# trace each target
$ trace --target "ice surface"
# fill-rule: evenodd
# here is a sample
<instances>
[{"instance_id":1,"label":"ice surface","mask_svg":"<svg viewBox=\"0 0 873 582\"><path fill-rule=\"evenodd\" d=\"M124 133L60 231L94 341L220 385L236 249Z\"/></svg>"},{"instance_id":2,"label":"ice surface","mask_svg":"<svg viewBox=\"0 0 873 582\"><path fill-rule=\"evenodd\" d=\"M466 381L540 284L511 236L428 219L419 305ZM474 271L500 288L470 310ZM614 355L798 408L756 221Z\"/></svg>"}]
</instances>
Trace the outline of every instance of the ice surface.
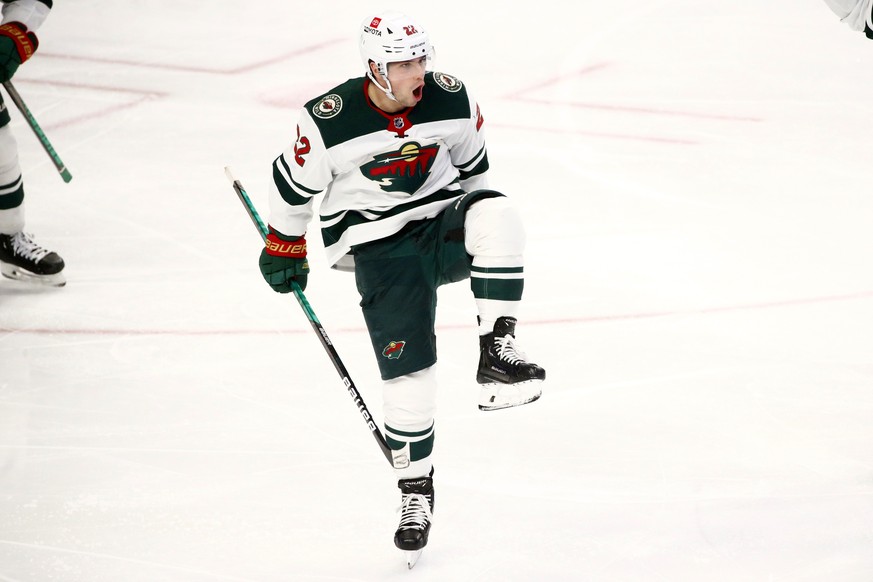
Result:
<instances>
[{"instance_id":1,"label":"ice surface","mask_svg":"<svg viewBox=\"0 0 873 582\"><path fill-rule=\"evenodd\" d=\"M13 81L74 176L65 185L16 111L12 112L27 188L28 230L67 260L67 287L48 290L0 280L0 582L541 581L643 582L682 581L873 581L873 209L871 157L873 43L839 22L822 1L736 0L732 2L658 1L637 6L581 0L514 7L493 0L415 4L438 49L434 67L467 81L485 116L494 187L510 194L525 214L528 233L526 297L518 331L521 346L549 371L542 400L517 410L483 413L476 409L474 304L465 283L441 290L439 324L441 394L435 457L438 500L430 544L412 572L392 543L399 497L395 480L296 302L268 290L255 266L260 241L223 174L230 165L264 214L270 163L293 137L298 105L361 71L353 37L368 3L231 2L79 0L58 3L40 33L42 45ZM313 235L308 297L373 413L380 415L379 383L350 275L329 271Z\"/></svg>"}]
</instances>

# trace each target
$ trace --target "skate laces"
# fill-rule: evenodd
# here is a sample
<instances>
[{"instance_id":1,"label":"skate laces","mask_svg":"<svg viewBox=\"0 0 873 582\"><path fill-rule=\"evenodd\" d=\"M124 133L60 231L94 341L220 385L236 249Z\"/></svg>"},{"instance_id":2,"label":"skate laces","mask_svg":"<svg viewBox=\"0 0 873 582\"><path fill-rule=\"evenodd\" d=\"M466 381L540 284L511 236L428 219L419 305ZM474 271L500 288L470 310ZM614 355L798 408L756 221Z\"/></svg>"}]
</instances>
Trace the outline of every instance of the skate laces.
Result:
<instances>
[{"instance_id":1,"label":"skate laces","mask_svg":"<svg viewBox=\"0 0 873 582\"><path fill-rule=\"evenodd\" d=\"M51 251L40 246L32 240L32 235L23 232L19 232L11 236L13 253L23 257L34 262L38 262L51 252Z\"/></svg>"},{"instance_id":2,"label":"skate laces","mask_svg":"<svg viewBox=\"0 0 873 582\"><path fill-rule=\"evenodd\" d=\"M516 346L514 337L508 334L502 337L495 337L494 340L496 351L500 359L512 364L523 363L527 363L527 356Z\"/></svg>"},{"instance_id":3,"label":"skate laces","mask_svg":"<svg viewBox=\"0 0 873 582\"><path fill-rule=\"evenodd\" d=\"M411 493L409 494L403 494L402 504L398 510L401 512L400 528L410 528L414 527L422 530L428 522L433 518L428 497L422 494Z\"/></svg>"}]
</instances>

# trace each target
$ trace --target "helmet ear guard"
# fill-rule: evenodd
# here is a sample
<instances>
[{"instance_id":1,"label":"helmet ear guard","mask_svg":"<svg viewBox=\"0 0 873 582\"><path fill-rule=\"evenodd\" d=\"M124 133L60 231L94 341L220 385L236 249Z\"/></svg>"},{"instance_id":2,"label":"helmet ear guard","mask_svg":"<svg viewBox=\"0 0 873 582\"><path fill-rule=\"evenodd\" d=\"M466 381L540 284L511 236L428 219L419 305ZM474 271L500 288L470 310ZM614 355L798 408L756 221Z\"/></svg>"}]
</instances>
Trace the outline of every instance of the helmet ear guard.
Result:
<instances>
[{"instance_id":1,"label":"helmet ear guard","mask_svg":"<svg viewBox=\"0 0 873 582\"><path fill-rule=\"evenodd\" d=\"M368 78L390 98L395 101L388 75L388 67L389 63L408 61L426 57L429 61L433 55L433 51L428 34L414 19L405 14L397 12L387 12L366 18L361 24L359 44L360 53ZM370 68L370 61L376 64L376 69L388 86L383 86L377 81Z\"/></svg>"}]
</instances>

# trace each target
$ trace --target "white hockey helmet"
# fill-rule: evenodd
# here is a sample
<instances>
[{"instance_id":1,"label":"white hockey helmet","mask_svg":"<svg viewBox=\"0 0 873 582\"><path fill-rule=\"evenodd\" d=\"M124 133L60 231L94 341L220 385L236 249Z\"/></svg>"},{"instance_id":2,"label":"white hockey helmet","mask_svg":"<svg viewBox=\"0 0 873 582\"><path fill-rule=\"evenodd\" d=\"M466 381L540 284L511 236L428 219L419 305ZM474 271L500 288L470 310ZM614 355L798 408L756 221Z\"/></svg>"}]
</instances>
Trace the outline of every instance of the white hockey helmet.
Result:
<instances>
[{"instance_id":1,"label":"white hockey helmet","mask_svg":"<svg viewBox=\"0 0 873 582\"><path fill-rule=\"evenodd\" d=\"M407 61L425 57L429 60L434 55L428 34L411 16L398 12L390 11L369 16L361 23L359 48L362 60L367 72L367 76L389 96L394 99L388 79L388 63ZM375 63L378 71L388 84L387 88L380 85L373 76L369 66L370 61Z\"/></svg>"}]
</instances>

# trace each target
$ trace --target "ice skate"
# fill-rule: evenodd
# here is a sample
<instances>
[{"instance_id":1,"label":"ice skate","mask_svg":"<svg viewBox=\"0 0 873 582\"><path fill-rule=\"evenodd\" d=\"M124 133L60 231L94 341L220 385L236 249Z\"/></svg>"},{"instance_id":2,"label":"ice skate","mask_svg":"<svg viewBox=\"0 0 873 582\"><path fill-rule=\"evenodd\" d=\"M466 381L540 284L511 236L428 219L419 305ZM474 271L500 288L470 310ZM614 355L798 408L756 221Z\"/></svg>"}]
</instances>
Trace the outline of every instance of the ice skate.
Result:
<instances>
[{"instance_id":1,"label":"ice skate","mask_svg":"<svg viewBox=\"0 0 873 582\"><path fill-rule=\"evenodd\" d=\"M481 385L479 409L487 411L522 405L535 401L541 396L542 390L541 385L545 378L545 369L527 360L527 356L520 351L515 343L515 331L516 319L509 317L499 317L495 323L493 332L480 337L480 358L476 381Z\"/></svg>"},{"instance_id":2,"label":"ice skate","mask_svg":"<svg viewBox=\"0 0 873 582\"><path fill-rule=\"evenodd\" d=\"M19 232L12 235L0 234L0 273L7 278L54 286L63 286L66 282L63 272L64 266L64 261L57 253L47 250L36 243L29 234Z\"/></svg>"},{"instance_id":3,"label":"ice skate","mask_svg":"<svg viewBox=\"0 0 873 582\"><path fill-rule=\"evenodd\" d=\"M402 501L400 509L401 516L399 526L394 537L394 545L406 553L408 568L413 568L427 542L433 516L434 498L434 490L431 470L431 476L398 480L398 486L402 493Z\"/></svg>"}]
</instances>

